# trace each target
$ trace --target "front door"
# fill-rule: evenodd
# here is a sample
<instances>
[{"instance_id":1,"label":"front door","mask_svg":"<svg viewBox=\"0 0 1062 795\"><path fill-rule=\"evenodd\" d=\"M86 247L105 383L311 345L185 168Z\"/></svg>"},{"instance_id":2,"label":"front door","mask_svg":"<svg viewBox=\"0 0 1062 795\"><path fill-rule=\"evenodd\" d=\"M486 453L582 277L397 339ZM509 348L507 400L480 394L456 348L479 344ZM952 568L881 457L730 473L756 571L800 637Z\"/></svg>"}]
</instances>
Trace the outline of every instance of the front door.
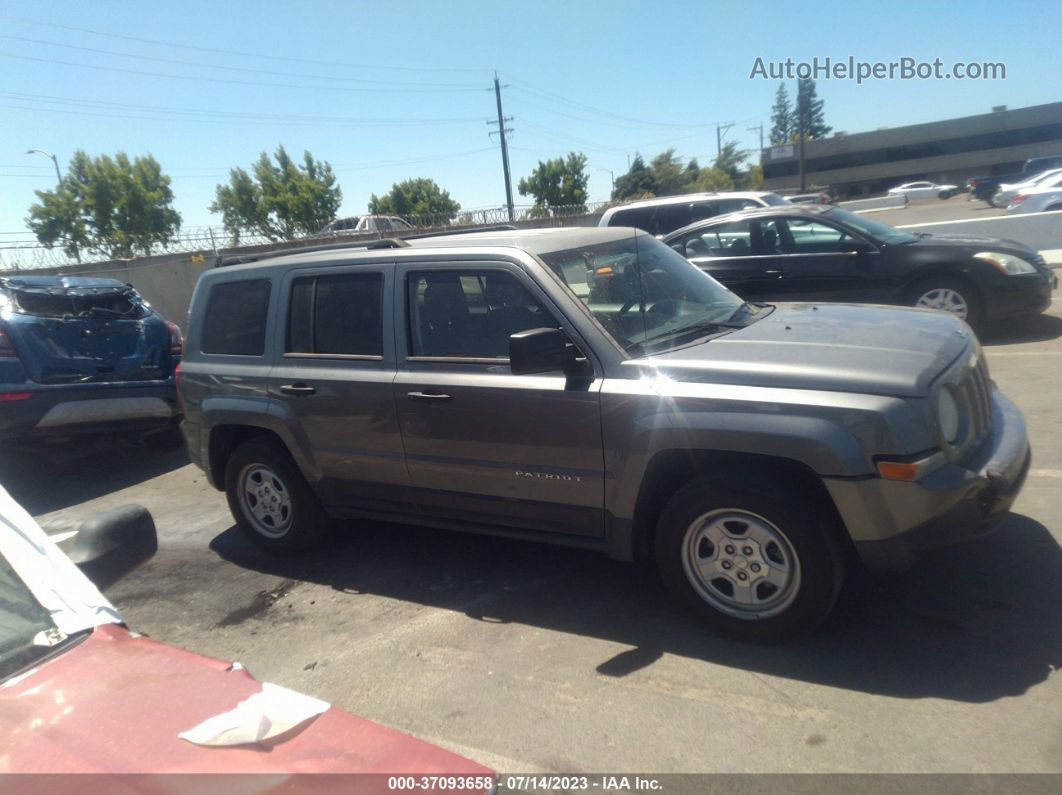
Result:
<instances>
[{"instance_id":1,"label":"front door","mask_svg":"<svg viewBox=\"0 0 1062 795\"><path fill-rule=\"evenodd\" d=\"M764 274L764 266L758 253L753 233L753 220L745 219L728 223L717 224L691 232L670 241L669 245L693 263L748 302L762 300L769 277Z\"/></svg>"},{"instance_id":2,"label":"front door","mask_svg":"<svg viewBox=\"0 0 1062 795\"><path fill-rule=\"evenodd\" d=\"M579 536L603 537L603 454L599 403L600 377L570 378L560 372L529 376L512 375L508 362L508 336L530 328L563 327L578 341L547 298L516 264L478 262L473 264L433 263L398 265L395 313L398 319L399 372L393 388L414 498L422 512L463 522Z\"/></svg>"},{"instance_id":3,"label":"front door","mask_svg":"<svg viewBox=\"0 0 1062 795\"><path fill-rule=\"evenodd\" d=\"M822 301L881 302L883 283L877 249L862 240L858 240L843 230L820 220L792 216L785 218L764 219L759 222L761 243L765 256L761 258L764 280L763 298L768 301Z\"/></svg>"}]
</instances>

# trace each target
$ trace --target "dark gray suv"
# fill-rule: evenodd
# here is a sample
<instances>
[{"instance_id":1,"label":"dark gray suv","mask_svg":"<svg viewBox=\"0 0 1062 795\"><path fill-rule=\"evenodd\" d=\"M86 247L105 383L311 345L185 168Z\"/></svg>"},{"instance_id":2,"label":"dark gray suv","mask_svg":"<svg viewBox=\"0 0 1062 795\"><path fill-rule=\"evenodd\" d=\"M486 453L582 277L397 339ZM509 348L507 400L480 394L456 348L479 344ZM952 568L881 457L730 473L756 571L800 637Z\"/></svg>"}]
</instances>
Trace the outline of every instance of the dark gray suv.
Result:
<instances>
[{"instance_id":1,"label":"dark gray suv","mask_svg":"<svg viewBox=\"0 0 1062 795\"><path fill-rule=\"evenodd\" d=\"M179 386L189 455L228 496L233 515L252 540L274 553L294 553L318 541L334 517L393 520L591 548L625 560L654 555L668 586L713 626L745 636L774 637L815 626L832 609L849 565L892 567L908 564L924 551L988 532L1003 518L1021 486L1030 458L1023 418L990 381L978 342L963 322L943 312L839 304L747 304L652 236L625 227L491 232L291 254L211 270L202 276L194 293Z\"/></svg>"}]
</instances>

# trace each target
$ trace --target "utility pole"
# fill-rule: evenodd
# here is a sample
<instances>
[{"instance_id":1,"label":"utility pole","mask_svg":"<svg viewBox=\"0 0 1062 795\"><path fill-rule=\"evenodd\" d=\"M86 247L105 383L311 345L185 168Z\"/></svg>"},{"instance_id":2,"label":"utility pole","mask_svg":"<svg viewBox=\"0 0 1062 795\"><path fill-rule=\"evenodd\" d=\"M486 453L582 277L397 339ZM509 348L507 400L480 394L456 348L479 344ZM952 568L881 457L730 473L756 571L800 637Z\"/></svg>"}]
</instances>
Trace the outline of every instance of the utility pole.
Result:
<instances>
[{"instance_id":1,"label":"utility pole","mask_svg":"<svg viewBox=\"0 0 1062 795\"><path fill-rule=\"evenodd\" d=\"M800 193L806 192L806 174L805 141L806 136L805 127L805 111L800 99L798 93L798 99L797 116L798 116L799 158Z\"/></svg>"},{"instance_id":2,"label":"utility pole","mask_svg":"<svg viewBox=\"0 0 1062 795\"><path fill-rule=\"evenodd\" d=\"M717 157L721 154L722 142L723 137L728 130L732 128L735 124L717 124Z\"/></svg>"},{"instance_id":3,"label":"utility pole","mask_svg":"<svg viewBox=\"0 0 1062 795\"><path fill-rule=\"evenodd\" d=\"M764 147L764 132L763 134L764 127L762 123L761 124L747 127L747 131L758 130L759 136L759 147L761 154Z\"/></svg>"},{"instance_id":4,"label":"utility pole","mask_svg":"<svg viewBox=\"0 0 1062 795\"><path fill-rule=\"evenodd\" d=\"M488 124L497 124L500 139L506 198L507 213L510 224L515 221L507 143L507 134L512 132L511 128L505 128L506 121L512 121L512 117L503 117L501 94L501 88L496 71L494 81L494 88L496 97L497 113L497 122L488 122Z\"/></svg>"}]
</instances>

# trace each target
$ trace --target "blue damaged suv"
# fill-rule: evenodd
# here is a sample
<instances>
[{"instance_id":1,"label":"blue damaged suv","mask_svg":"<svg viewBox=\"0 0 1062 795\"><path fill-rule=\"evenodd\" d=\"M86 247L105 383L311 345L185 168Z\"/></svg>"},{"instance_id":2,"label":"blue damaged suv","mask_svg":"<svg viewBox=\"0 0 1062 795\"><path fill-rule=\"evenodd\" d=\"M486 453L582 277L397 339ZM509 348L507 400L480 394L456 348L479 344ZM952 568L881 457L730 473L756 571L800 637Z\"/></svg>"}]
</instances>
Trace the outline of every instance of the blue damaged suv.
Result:
<instances>
[{"instance_id":1,"label":"blue damaged suv","mask_svg":"<svg viewBox=\"0 0 1062 795\"><path fill-rule=\"evenodd\" d=\"M154 448L180 445L175 377L183 343L180 328L162 318L130 285L111 279L81 277L23 276L0 277L0 443L65 438L90 434L140 434Z\"/></svg>"}]
</instances>

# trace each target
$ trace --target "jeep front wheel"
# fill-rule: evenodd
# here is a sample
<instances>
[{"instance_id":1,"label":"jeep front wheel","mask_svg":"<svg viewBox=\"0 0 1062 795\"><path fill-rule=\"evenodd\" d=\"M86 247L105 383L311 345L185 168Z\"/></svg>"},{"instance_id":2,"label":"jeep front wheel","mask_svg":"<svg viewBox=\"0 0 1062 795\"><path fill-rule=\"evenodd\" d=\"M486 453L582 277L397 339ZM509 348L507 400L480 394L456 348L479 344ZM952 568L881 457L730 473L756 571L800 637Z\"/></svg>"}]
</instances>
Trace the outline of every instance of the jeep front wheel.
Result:
<instances>
[{"instance_id":1,"label":"jeep front wheel","mask_svg":"<svg viewBox=\"0 0 1062 795\"><path fill-rule=\"evenodd\" d=\"M305 550L321 539L327 526L327 519L317 499L286 451L267 441L251 440L238 447L229 459L226 469L226 493L231 513L240 527L249 538L267 551L277 554L291 554Z\"/></svg>"},{"instance_id":2,"label":"jeep front wheel","mask_svg":"<svg viewBox=\"0 0 1062 795\"><path fill-rule=\"evenodd\" d=\"M820 501L788 483L767 483L757 486L731 479L701 479L686 486L671 499L661 516L656 538L657 562L667 586L713 628L738 636L772 640L800 633L816 627L832 609L844 580L844 561L831 524L837 521Z\"/></svg>"}]
</instances>

